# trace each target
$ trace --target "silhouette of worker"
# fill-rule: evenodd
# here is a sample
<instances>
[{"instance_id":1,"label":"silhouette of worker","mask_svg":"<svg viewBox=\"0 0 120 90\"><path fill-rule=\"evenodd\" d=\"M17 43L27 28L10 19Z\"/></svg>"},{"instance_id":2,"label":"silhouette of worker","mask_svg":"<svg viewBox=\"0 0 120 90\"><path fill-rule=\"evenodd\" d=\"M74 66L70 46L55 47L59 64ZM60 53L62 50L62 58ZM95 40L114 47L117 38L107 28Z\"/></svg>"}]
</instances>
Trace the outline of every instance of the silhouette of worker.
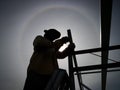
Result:
<instances>
[{"instance_id":1,"label":"silhouette of worker","mask_svg":"<svg viewBox=\"0 0 120 90\"><path fill-rule=\"evenodd\" d=\"M69 44L69 45L63 52L59 52L59 48L64 44L67 42L69 42L69 38L67 37L62 37L61 39L57 39L61 36L60 32L54 29L50 29L48 30L44 30L44 37L39 35L39 36L36 37L33 43L34 49L34 51L32 57L31 57L27 72L27 76L24 87L24 90L44 90L49 80L53 73L53 72L59 68L58 66L57 59L62 59L66 57L67 56L72 53L72 52L75 47L75 45L73 43Z\"/></svg>"}]
</instances>

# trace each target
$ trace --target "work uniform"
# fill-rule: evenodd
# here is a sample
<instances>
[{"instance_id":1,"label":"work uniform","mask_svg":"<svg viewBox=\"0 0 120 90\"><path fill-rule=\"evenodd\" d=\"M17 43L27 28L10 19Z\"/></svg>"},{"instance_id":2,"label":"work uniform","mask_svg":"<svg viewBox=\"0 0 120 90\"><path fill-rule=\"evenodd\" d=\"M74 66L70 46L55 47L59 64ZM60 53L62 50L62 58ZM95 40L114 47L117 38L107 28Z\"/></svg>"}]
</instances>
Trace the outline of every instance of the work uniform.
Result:
<instances>
[{"instance_id":1,"label":"work uniform","mask_svg":"<svg viewBox=\"0 0 120 90\"><path fill-rule=\"evenodd\" d=\"M71 53L69 52L71 51L70 47L66 48L63 52L60 52L58 51L61 46L65 43L62 39L57 40L54 42L52 42L45 38L41 36L37 36L34 41L33 43L34 49L34 51L32 57L31 57L27 72L27 76L24 88L24 90L44 90L45 87L54 71L59 68L58 67L57 58L61 58L61 59L66 57L66 56Z\"/></svg>"}]
</instances>

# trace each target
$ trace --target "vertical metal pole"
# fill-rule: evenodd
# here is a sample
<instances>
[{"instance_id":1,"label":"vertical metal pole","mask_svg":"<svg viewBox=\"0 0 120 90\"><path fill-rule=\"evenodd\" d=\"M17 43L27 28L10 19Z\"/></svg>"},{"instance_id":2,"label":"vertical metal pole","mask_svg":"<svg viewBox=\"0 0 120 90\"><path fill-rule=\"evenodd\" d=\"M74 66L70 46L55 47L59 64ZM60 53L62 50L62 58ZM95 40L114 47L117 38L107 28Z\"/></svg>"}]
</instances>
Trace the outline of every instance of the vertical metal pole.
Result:
<instances>
[{"instance_id":1,"label":"vertical metal pole","mask_svg":"<svg viewBox=\"0 0 120 90\"><path fill-rule=\"evenodd\" d=\"M80 87L80 90L84 90L84 89L81 83L82 83L82 79L81 75L77 70L76 74L77 73L78 82ZM76 56L73 54L72 56L74 61L75 67L76 69L78 67L77 60L76 61ZM73 43L71 32L72 31L68 30L68 36L70 39L70 43Z\"/></svg>"},{"instance_id":2,"label":"vertical metal pole","mask_svg":"<svg viewBox=\"0 0 120 90\"><path fill-rule=\"evenodd\" d=\"M73 71L73 67L72 56L69 55L68 58L69 69L69 73L70 83L70 90L75 90L75 84Z\"/></svg>"},{"instance_id":3,"label":"vertical metal pole","mask_svg":"<svg viewBox=\"0 0 120 90\"><path fill-rule=\"evenodd\" d=\"M102 40L101 38L102 42L101 45L103 49L108 48L109 47L110 33L111 20L112 6L112 0L101 0L101 30ZM102 77L102 82L101 80L102 84L101 82L102 86L102 90L106 90L106 83L107 73L107 69L102 69L102 75L101 73ZM108 62L108 58L107 60L108 56L108 52L109 53L107 49L106 51L102 51L102 59L101 57L102 61L102 65L106 65Z\"/></svg>"},{"instance_id":4,"label":"vertical metal pole","mask_svg":"<svg viewBox=\"0 0 120 90\"><path fill-rule=\"evenodd\" d=\"M74 75L73 68L72 55L69 55L68 58L69 71L70 84L70 90L75 90L75 84ZM70 36L70 32L68 31L67 30L68 38Z\"/></svg>"}]
</instances>

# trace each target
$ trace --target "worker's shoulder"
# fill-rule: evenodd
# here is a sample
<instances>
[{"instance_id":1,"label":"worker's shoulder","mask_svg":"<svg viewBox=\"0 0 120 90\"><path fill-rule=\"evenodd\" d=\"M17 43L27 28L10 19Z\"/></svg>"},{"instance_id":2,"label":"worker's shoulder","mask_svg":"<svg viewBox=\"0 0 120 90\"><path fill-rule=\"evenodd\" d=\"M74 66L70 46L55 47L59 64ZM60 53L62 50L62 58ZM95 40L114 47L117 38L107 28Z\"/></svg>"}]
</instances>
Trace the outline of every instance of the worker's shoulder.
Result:
<instances>
[{"instance_id":1,"label":"worker's shoulder","mask_svg":"<svg viewBox=\"0 0 120 90\"><path fill-rule=\"evenodd\" d=\"M44 37L40 35L36 36L36 38L34 40L34 42L42 42L40 43L45 42L51 42L49 40Z\"/></svg>"},{"instance_id":2,"label":"worker's shoulder","mask_svg":"<svg viewBox=\"0 0 120 90\"><path fill-rule=\"evenodd\" d=\"M45 38L41 35L38 35L34 38Z\"/></svg>"},{"instance_id":3,"label":"worker's shoulder","mask_svg":"<svg viewBox=\"0 0 120 90\"><path fill-rule=\"evenodd\" d=\"M40 35L37 35L34 40L40 40L44 39L44 37Z\"/></svg>"}]
</instances>

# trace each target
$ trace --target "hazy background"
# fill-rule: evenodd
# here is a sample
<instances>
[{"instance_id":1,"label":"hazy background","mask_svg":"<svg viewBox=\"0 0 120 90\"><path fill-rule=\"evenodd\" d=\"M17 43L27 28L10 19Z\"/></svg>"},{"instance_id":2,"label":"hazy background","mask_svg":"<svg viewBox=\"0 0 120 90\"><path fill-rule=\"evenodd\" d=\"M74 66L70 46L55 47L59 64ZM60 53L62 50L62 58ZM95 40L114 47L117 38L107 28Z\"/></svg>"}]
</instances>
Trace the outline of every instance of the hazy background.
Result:
<instances>
[{"instance_id":1,"label":"hazy background","mask_svg":"<svg viewBox=\"0 0 120 90\"><path fill-rule=\"evenodd\" d=\"M54 28L60 31L63 37L67 35L67 29L71 29L72 34L74 43L76 44L76 49L74 50L80 50L100 47L100 0L0 0L0 90L22 90L25 81L26 75L27 65L28 67L30 57L31 57L33 51L33 47L32 45L34 38L38 35L43 35L43 30L46 29ZM119 34L120 36L120 29L119 31L120 25L120 0L113 0L113 8L112 21L111 30L110 45L120 45L120 40ZM94 90L101 90L101 74L89 74L87 75L83 75L83 83L89 87ZM85 55L81 55L77 56L79 66L84 66L89 65L100 64L101 62L101 58L90 54L83 54ZM120 72L110 72L108 73L107 90L119 90L120 88ZM120 61L120 51L118 50L113 50L115 51L110 51L109 58L119 61ZM60 68L68 69L67 65L67 58L63 59L65 60L59 60L59 64ZM76 80L76 90L79 90L78 84ZM101 54L99 53L95 53L99 55Z\"/></svg>"}]
</instances>

